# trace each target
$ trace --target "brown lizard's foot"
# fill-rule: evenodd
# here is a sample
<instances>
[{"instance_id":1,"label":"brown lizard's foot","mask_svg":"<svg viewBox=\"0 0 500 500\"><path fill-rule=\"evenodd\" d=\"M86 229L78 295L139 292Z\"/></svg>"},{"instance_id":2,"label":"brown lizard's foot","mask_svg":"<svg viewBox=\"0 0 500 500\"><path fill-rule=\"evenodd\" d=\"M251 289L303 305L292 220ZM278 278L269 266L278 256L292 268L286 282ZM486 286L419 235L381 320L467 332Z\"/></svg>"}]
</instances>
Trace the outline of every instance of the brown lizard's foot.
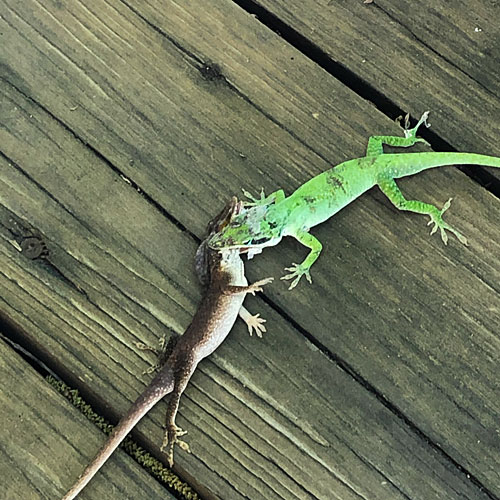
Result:
<instances>
[{"instance_id":1,"label":"brown lizard's foot","mask_svg":"<svg viewBox=\"0 0 500 500\"><path fill-rule=\"evenodd\" d=\"M160 355L165 351L167 344L167 337L168 336L164 335L160 338L159 343L159 349L147 344L141 342L137 342L135 343L136 347L140 350L146 351L150 351L154 353L158 356L162 356Z\"/></svg>"},{"instance_id":2,"label":"brown lizard's foot","mask_svg":"<svg viewBox=\"0 0 500 500\"><path fill-rule=\"evenodd\" d=\"M267 321L259 316L261 314L254 314L256 315L251 315L245 319L250 336L251 336L254 329L258 338L262 338L262 334L266 332L266 328L263 323Z\"/></svg>"},{"instance_id":3,"label":"brown lizard's foot","mask_svg":"<svg viewBox=\"0 0 500 500\"><path fill-rule=\"evenodd\" d=\"M136 342L135 344L138 349L144 351L149 351L154 353L158 358L160 357L161 349L166 341L166 337L162 337L160 340L160 350L154 347L144 343L140 342ZM159 370L160 366L159 359L158 361L142 372L142 374L149 374Z\"/></svg>"},{"instance_id":4,"label":"brown lizard's foot","mask_svg":"<svg viewBox=\"0 0 500 500\"><path fill-rule=\"evenodd\" d=\"M180 448L189 453L191 453L189 446L186 442L178 439L181 435L182 436L188 433L182 429L174 424L167 428L161 448L161 451L167 455L167 460L170 467L173 467L174 463L174 445L177 444Z\"/></svg>"},{"instance_id":5,"label":"brown lizard's foot","mask_svg":"<svg viewBox=\"0 0 500 500\"><path fill-rule=\"evenodd\" d=\"M250 293L255 296L255 292L261 292L263 291L262 287L267 284L271 283L274 279L273 277L268 277L270 278L263 279L256 282L250 285L249 284L249 289L248 293Z\"/></svg>"},{"instance_id":6,"label":"brown lizard's foot","mask_svg":"<svg viewBox=\"0 0 500 500\"><path fill-rule=\"evenodd\" d=\"M136 342L136 347L141 350L150 351L156 354L157 358L157 362L151 365L148 369L143 372L143 374L149 374L154 372L158 370L163 366L170 355L178 339L177 334L173 333L167 343L167 336L165 335L160 338L159 343L159 347L158 349L149 345L140 342Z\"/></svg>"}]
</instances>

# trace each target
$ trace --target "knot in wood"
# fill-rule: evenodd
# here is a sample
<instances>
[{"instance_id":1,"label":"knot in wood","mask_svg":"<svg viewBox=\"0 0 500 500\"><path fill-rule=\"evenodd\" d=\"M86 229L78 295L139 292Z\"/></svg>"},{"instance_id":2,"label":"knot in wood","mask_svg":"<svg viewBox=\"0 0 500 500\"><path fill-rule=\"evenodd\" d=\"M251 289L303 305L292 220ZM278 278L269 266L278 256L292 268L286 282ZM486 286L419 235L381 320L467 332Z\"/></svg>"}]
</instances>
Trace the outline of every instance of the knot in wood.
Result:
<instances>
[{"instance_id":1,"label":"knot in wood","mask_svg":"<svg viewBox=\"0 0 500 500\"><path fill-rule=\"evenodd\" d=\"M22 250L23 255L32 260L44 255L48 253L46 244L39 238L35 237L28 237L23 240L20 245Z\"/></svg>"}]
</instances>

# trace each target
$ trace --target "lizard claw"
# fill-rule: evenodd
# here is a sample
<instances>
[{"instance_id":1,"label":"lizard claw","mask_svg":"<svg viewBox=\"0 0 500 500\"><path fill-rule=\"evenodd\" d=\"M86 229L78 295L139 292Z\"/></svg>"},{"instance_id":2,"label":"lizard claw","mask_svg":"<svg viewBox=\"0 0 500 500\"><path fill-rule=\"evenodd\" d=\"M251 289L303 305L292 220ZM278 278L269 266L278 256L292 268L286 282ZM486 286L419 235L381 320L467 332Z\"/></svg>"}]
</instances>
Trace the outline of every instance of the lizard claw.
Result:
<instances>
[{"instance_id":1,"label":"lizard claw","mask_svg":"<svg viewBox=\"0 0 500 500\"><path fill-rule=\"evenodd\" d=\"M447 200L440 212L433 214L429 214L430 220L427 225L434 224L429 235L433 235L439 227L440 231L441 239L446 246L448 242L448 236L446 230L454 234L461 243L467 246L468 244L467 240L461 233L456 230L451 226L444 221L443 222L442 216L446 210L450 207L452 198Z\"/></svg>"},{"instance_id":2,"label":"lizard claw","mask_svg":"<svg viewBox=\"0 0 500 500\"><path fill-rule=\"evenodd\" d=\"M153 352L158 358L158 360L156 363L152 363L151 366L142 372L143 375L147 374L151 374L160 369L163 363L162 352L165 347L167 338L164 334L160 339L159 343L160 347L159 349L147 344L140 342L135 343L136 347L140 350Z\"/></svg>"},{"instance_id":3,"label":"lizard claw","mask_svg":"<svg viewBox=\"0 0 500 500\"><path fill-rule=\"evenodd\" d=\"M252 294L253 296L257 292L261 292L263 291L262 287L267 284L271 283L274 279L273 277L269 277L264 279L263 279L256 282L251 285L250 286L251 289L247 292Z\"/></svg>"},{"instance_id":4,"label":"lizard claw","mask_svg":"<svg viewBox=\"0 0 500 500\"><path fill-rule=\"evenodd\" d=\"M254 315L250 315L250 317L245 320L250 335L251 337L254 329L256 334L260 338L262 338L262 334L266 332L266 328L263 323L267 321L260 317L260 313Z\"/></svg>"},{"instance_id":5,"label":"lizard claw","mask_svg":"<svg viewBox=\"0 0 500 500\"><path fill-rule=\"evenodd\" d=\"M427 122L427 120L429 115L429 111L427 111L422 114L416 126L410 129L409 126L409 112L405 117L405 121L404 134L405 138L415 138L415 142L421 142L428 145L430 144L424 139L420 138L416 138L416 133L421 125L424 124L427 128L431 126Z\"/></svg>"},{"instance_id":6,"label":"lizard claw","mask_svg":"<svg viewBox=\"0 0 500 500\"><path fill-rule=\"evenodd\" d=\"M141 350L145 350L153 352L158 357L157 362L153 364L147 369L142 374L149 374L154 372L160 369L165 363L172 351L175 344L178 339L175 334L167 341L167 335L162 336L159 341L159 349L146 344L140 342L136 342L136 347Z\"/></svg>"},{"instance_id":7,"label":"lizard claw","mask_svg":"<svg viewBox=\"0 0 500 500\"><path fill-rule=\"evenodd\" d=\"M297 285L301 277L305 275L306 278L309 283L312 284L312 280L309 272L309 268L305 268L300 264L293 263L291 267L285 268L286 271L290 271L290 273L280 278L282 280L288 280L293 279L293 280L288 289L291 290Z\"/></svg>"},{"instance_id":8,"label":"lizard claw","mask_svg":"<svg viewBox=\"0 0 500 500\"><path fill-rule=\"evenodd\" d=\"M159 350L156 348L148 344L146 344L142 342L135 342L137 349L144 351L150 351L157 355L159 354Z\"/></svg>"},{"instance_id":9,"label":"lizard claw","mask_svg":"<svg viewBox=\"0 0 500 500\"><path fill-rule=\"evenodd\" d=\"M168 463L170 468L172 468L174 464L174 447L176 443L182 450L191 453L189 446L186 442L178 439L181 435L182 436L188 433L182 429L174 424L169 426L165 434L163 442L160 450L166 454Z\"/></svg>"},{"instance_id":10,"label":"lizard claw","mask_svg":"<svg viewBox=\"0 0 500 500\"><path fill-rule=\"evenodd\" d=\"M260 193L260 198L257 198L253 196L250 192L244 189L242 189L243 195L251 201L243 201L242 203L244 207L249 207L256 206L264 204L265 200L264 188L262 186Z\"/></svg>"}]
</instances>

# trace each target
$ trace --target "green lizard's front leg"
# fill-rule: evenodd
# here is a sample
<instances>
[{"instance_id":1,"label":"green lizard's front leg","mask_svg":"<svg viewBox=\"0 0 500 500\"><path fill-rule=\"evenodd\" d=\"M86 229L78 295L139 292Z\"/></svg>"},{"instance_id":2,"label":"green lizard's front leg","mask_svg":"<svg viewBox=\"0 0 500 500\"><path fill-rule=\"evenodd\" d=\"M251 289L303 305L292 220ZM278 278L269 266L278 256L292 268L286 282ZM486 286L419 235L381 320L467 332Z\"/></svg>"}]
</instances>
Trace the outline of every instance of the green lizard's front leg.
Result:
<instances>
[{"instance_id":1,"label":"green lizard's front leg","mask_svg":"<svg viewBox=\"0 0 500 500\"><path fill-rule=\"evenodd\" d=\"M378 181L378 185L382 191L394 205L397 209L428 215L430 218L428 225L434 224L430 234L434 234L439 227L443 242L447 245L448 237L445 231L446 229L455 235L461 243L467 245L467 239L452 227L442 220L442 215L450 206L452 198L447 201L441 210L434 206L423 202L412 200L406 200L393 179L388 179L383 179Z\"/></svg>"},{"instance_id":2,"label":"green lizard's front leg","mask_svg":"<svg viewBox=\"0 0 500 500\"><path fill-rule=\"evenodd\" d=\"M293 289L298 283L301 277L305 275L307 280L312 284L312 281L309 270L312 265L318 258L322 249L322 245L319 240L304 230L300 230L290 236L295 237L298 241L311 250L305 260L300 264L293 263L291 267L284 269L291 272L291 273L282 277L281 280L286 280L295 278L290 285L289 290Z\"/></svg>"},{"instance_id":3,"label":"green lizard's front leg","mask_svg":"<svg viewBox=\"0 0 500 500\"><path fill-rule=\"evenodd\" d=\"M255 198L251 193L244 189L242 189L243 195L252 201L246 202L248 201L243 202L243 206L248 207L256 206L269 205L273 203L278 203L284 199L285 197L284 191L281 189L276 191L272 193L266 197L264 193L264 189L262 187L260 194L260 198Z\"/></svg>"},{"instance_id":4,"label":"green lizard's front leg","mask_svg":"<svg viewBox=\"0 0 500 500\"><path fill-rule=\"evenodd\" d=\"M424 112L420 119L415 127L411 129L405 128L404 131L404 137L396 136L373 136L369 138L367 147L366 156L377 156L383 154L383 144L400 147L409 147L414 145L415 143L420 142L428 144L423 138L417 138L416 135L419 127L424 123L428 128L426 121L430 112ZM406 123L406 128L408 125L408 120Z\"/></svg>"}]
</instances>

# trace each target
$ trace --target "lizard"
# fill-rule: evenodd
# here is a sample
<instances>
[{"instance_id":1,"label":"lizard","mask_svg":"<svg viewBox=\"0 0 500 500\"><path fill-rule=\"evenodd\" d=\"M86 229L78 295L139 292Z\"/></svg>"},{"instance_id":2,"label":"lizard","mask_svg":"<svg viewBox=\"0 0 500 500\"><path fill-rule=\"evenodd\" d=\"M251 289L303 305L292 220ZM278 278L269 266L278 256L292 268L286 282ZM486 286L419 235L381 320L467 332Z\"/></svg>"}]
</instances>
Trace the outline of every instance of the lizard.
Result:
<instances>
[{"instance_id":1,"label":"lizard","mask_svg":"<svg viewBox=\"0 0 500 500\"><path fill-rule=\"evenodd\" d=\"M178 438L187 433L175 424L175 420L181 396L199 362L213 352L224 340L232 328L239 314L246 323L251 334L254 328L259 336L265 331L264 320L257 315L253 316L242 306L246 294L261 291L263 286L271 282L273 278L267 278L249 285L244 274L244 265L237 249L219 252L208 249L207 239L216 232L221 230L242 208L242 203L233 197L218 216L210 222L207 229L208 235L198 248L195 260L195 267L198 277L206 289L199 306L190 324L183 335L171 338L160 357L161 369L121 419L98 453L62 500L70 500L76 497L102 466L142 417L167 394L171 393L166 416L166 428L161 450L166 453L169 466L173 466L173 453L175 443L188 452L189 446Z\"/></svg>"},{"instance_id":2,"label":"lizard","mask_svg":"<svg viewBox=\"0 0 500 500\"><path fill-rule=\"evenodd\" d=\"M292 280L289 289L294 289L303 275L311 283L310 268L322 252L322 243L309 232L310 228L324 222L371 188L377 185L397 209L430 216L428 225L433 224L430 234L434 234L439 227L442 240L446 245L448 241L447 231L455 235L460 242L467 245L466 238L443 220L443 214L450 206L452 198L448 199L441 210L430 204L405 198L396 183L395 179L415 174L427 169L441 166L463 164L500 167L500 158L473 153L443 152L385 153L382 146L410 147L419 142L429 143L416 135L420 126L427 123L429 112L424 112L415 127L410 129L407 116L403 136L373 136L369 138L365 157L348 160L310 179L287 197L281 188L266 197L262 189L260 198L255 198L243 189L243 194L252 200L245 203L246 208L225 227L208 241L210 248L222 250L239 248L243 252L248 252L249 259L266 247L277 245L284 236L291 236L311 250L301 264L294 263L285 270L290 272L280 279Z\"/></svg>"}]
</instances>

